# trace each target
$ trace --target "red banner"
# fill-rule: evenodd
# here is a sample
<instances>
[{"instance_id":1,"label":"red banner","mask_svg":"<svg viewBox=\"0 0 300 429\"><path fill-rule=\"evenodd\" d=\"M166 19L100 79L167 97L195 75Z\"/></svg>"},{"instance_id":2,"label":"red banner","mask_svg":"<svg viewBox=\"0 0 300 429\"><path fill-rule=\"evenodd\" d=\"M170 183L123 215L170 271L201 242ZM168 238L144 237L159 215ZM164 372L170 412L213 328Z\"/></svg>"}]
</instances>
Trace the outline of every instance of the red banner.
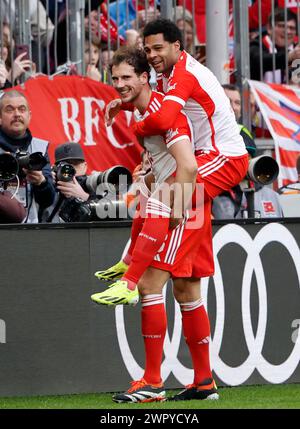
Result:
<instances>
[{"instance_id":1,"label":"red banner","mask_svg":"<svg viewBox=\"0 0 300 429\"><path fill-rule=\"evenodd\" d=\"M106 127L104 120L104 112L106 104L116 97L117 93L112 87L81 76L59 76L49 79L46 75L37 78L27 80L25 84L16 88L26 95L32 113L32 117L29 128L34 136L50 141L49 152L52 164L54 160L54 150L57 145L69 141L80 143L83 148L89 168L88 173L94 170L102 171L114 165L122 165L126 167L132 172L136 165L140 163L140 156L141 148L130 128L132 117L132 112L120 112L112 127Z\"/></svg>"}]
</instances>

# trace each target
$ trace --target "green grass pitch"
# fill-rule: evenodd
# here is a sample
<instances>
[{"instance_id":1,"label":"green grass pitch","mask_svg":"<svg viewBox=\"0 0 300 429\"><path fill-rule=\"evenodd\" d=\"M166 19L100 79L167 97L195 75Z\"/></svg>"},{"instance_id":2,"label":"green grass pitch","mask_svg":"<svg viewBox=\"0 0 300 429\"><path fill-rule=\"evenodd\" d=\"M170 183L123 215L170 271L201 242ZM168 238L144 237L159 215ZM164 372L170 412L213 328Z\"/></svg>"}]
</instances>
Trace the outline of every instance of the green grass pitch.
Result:
<instances>
[{"instance_id":1,"label":"green grass pitch","mask_svg":"<svg viewBox=\"0 0 300 429\"><path fill-rule=\"evenodd\" d=\"M92 394L81 394L54 396L14 397L0 398L0 409L151 409L155 410L170 409L300 409L300 384L286 384L284 385L246 386L227 388L219 388L220 397L219 401L182 401L174 402L168 401L161 403L133 404L115 404L111 398L111 394L106 393ZM167 391L168 396L171 396L174 391Z\"/></svg>"}]
</instances>

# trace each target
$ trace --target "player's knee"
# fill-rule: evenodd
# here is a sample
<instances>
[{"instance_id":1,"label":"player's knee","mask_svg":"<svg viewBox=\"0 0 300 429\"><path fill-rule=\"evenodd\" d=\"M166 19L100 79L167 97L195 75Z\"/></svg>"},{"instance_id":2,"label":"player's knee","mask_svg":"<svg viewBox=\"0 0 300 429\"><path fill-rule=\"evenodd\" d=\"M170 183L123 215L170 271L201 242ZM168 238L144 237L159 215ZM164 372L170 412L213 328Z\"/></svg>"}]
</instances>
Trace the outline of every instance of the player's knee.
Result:
<instances>
[{"instance_id":1,"label":"player's knee","mask_svg":"<svg viewBox=\"0 0 300 429\"><path fill-rule=\"evenodd\" d=\"M158 294L162 293L162 288L154 284L153 283L153 282L147 280L142 277L139 281L138 283L138 287L139 293L141 297L152 294Z\"/></svg>"},{"instance_id":2,"label":"player's knee","mask_svg":"<svg viewBox=\"0 0 300 429\"><path fill-rule=\"evenodd\" d=\"M200 282L199 280L191 279L176 279L176 281L174 281L173 290L174 297L176 301L180 304L182 303L193 302L199 300L201 297L201 293Z\"/></svg>"}]
</instances>

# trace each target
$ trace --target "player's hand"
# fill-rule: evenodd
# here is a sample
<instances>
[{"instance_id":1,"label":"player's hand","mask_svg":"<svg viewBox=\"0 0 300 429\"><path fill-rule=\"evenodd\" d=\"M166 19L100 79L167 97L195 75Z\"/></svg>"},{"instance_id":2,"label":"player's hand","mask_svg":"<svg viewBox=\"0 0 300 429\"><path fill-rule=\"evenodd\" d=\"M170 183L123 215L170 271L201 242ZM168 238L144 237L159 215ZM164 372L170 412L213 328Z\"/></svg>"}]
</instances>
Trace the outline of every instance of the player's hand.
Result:
<instances>
[{"instance_id":1,"label":"player's hand","mask_svg":"<svg viewBox=\"0 0 300 429\"><path fill-rule=\"evenodd\" d=\"M105 122L107 126L111 126L114 118L120 111L121 109L122 100L120 99L117 99L113 100L107 104L105 112Z\"/></svg>"}]
</instances>

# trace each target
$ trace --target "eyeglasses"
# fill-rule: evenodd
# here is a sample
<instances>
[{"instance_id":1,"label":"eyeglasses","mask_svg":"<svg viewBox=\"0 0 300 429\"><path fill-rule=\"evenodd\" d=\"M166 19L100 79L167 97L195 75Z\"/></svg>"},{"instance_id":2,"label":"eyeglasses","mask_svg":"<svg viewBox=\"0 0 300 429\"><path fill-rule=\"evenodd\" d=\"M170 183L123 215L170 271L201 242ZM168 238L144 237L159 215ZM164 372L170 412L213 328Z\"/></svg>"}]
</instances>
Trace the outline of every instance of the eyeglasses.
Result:
<instances>
[{"instance_id":1,"label":"eyeglasses","mask_svg":"<svg viewBox=\"0 0 300 429\"><path fill-rule=\"evenodd\" d=\"M275 23L275 26L281 29L285 29L285 28L291 31L296 32L297 30L296 26L290 25L285 25L285 23Z\"/></svg>"}]
</instances>

